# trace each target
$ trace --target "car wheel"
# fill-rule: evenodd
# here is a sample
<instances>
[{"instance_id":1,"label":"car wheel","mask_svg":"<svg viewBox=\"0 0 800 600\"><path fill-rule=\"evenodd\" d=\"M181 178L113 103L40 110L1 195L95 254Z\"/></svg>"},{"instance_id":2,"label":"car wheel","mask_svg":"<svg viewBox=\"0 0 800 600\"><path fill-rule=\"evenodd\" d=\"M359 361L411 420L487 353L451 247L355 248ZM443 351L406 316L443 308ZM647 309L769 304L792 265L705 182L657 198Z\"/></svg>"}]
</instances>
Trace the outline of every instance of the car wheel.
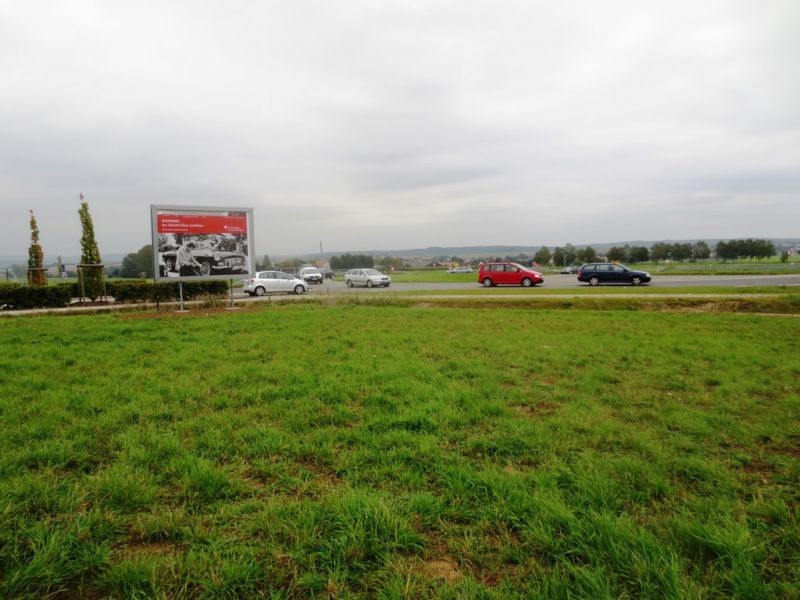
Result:
<instances>
[{"instance_id":1,"label":"car wheel","mask_svg":"<svg viewBox=\"0 0 800 600\"><path fill-rule=\"evenodd\" d=\"M165 259L165 266L167 271L170 272L175 270L175 263L173 259Z\"/></svg>"},{"instance_id":2,"label":"car wheel","mask_svg":"<svg viewBox=\"0 0 800 600\"><path fill-rule=\"evenodd\" d=\"M254 291L254 295L259 296L264 296L266 293L266 289L261 286L257 286Z\"/></svg>"},{"instance_id":3,"label":"car wheel","mask_svg":"<svg viewBox=\"0 0 800 600\"><path fill-rule=\"evenodd\" d=\"M200 272L202 276L206 276L210 275L211 271L211 266L209 262L205 261L201 262Z\"/></svg>"},{"instance_id":4,"label":"car wheel","mask_svg":"<svg viewBox=\"0 0 800 600\"><path fill-rule=\"evenodd\" d=\"M493 286L493 283L491 279L487 277L487 278L484 279L482 283L484 287L488 288Z\"/></svg>"},{"instance_id":5,"label":"car wheel","mask_svg":"<svg viewBox=\"0 0 800 600\"><path fill-rule=\"evenodd\" d=\"M642 282L641 278L642 277L634 276L631 281L631 284L634 286L640 286Z\"/></svg>"},{"instance_id":6,"label":"car wheel","mask_svg":"<svg viewBox=\"0 0 800 600\"><path fill-rule=\"evenodd\" d=\"M352 280L347 279L346 284L347 286L352 288L353 287L353 283Z\"/></svg>"},{"instance_id":7,"label":"car wheel","mask_svg":"<svg viewBox=\"0 0 800 600\"><path fill-rule=\"evenodd\" d=\"M386 285L385 283L385 287L387 287L387 289L390 285L388 282Z\"/></svg>"},{"instance_id":8,"label":"car wheel","mask_svg":"<svg viewBox=\"0 0 800 600\"><path fill-rule=\"evenodd\" d=\"M294 289L294 293L297 295L302 295L305 291L305 287L299 284L297 285L296 285Z\"/></svg>"},{"instance_id":9,"label":"car wheel","mask_svg":"<svg viewBox=\"0 0 800 600\"><path fill-rule=\"evenodd\" d=\"M369 288L371 288L373 287L373 283L372 280L367 280L366 286Z\"/></svg>"},{"instance_id":10,"label":"car wheel","mask_svg":"<svg viewBox=\"0 0 800 600\"><path fill-rule=\"evenodd\" d=\"M599 278L595 276L594 276L589 279L590 286L598 286L600 282Z\"/></svg>"},{"instance_id":11,"label":"car wheel","mask_svg":"<svg viewBox=\"0 0 800 600\"><path fill-rule=\"evenodd\" d=\"M532 283L532 281L531 279L526 277L522 280L521 285L524 287L531 287Z\"/></svg>"}]
</instances>

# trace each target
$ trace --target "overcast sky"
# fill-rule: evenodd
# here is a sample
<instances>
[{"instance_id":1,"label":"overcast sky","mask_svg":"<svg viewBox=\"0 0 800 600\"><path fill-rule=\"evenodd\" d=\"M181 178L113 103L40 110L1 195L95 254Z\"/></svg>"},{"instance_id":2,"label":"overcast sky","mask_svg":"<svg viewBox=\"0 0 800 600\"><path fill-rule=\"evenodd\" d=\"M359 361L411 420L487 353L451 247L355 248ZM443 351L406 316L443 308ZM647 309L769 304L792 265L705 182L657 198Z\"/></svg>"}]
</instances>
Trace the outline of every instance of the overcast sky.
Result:
<instances>
[{"instance_id":1,"label":"overcast sky","mask_svg":"<svg viewBox=\"0 0 800 600\"><path fill-rule=\"evenodd\" d=\"M134 252L150 241L150 203L254 207L257 252L278 255L336 251L460 245L553 245L625 240L799 236L800 226L800 4L797 0L541 1L456 0L116 1L0 1L0 255L26 255L30 240L28 209L35 210L46 260L80 253L79 193L87 196L101 254Z\"/></svg>"}]
</instances>

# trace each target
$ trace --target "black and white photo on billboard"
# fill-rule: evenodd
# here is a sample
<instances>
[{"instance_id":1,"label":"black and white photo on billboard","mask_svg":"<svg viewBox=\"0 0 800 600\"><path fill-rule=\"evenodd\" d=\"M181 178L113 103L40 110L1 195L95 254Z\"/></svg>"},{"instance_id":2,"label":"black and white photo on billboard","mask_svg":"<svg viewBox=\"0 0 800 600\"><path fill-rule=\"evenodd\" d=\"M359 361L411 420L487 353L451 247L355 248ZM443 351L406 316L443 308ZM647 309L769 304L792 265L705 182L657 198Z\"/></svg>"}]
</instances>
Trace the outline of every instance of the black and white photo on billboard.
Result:
<instances>
[{"instance_id":1,"label":"black and white photo on billboard","mask_svg":"<svg viewBox=\"0 0 800 600\"><path fill-rule=\"evenodd\" d=\"M222 274L245 274L250 272L248 250L245 236L225 234L206 234L190 235L169 233L158 235L158 249L160 269L166 277L208 276Z\"/></svg>"}]
</instances>

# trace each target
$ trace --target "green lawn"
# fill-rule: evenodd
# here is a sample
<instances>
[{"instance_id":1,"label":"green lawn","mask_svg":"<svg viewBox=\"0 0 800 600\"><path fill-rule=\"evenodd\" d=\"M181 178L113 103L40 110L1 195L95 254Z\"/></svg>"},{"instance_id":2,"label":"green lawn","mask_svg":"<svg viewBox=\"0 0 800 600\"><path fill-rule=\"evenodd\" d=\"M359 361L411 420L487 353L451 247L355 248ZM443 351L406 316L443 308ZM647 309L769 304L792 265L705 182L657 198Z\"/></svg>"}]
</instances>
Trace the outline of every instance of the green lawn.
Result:
<instances>
[{"instance_id":1,"label":"green lawn","mask_svg":"<svg viewBox=\"0 0 800 600\"><path fill-rule=\"evenodd\" d=\"M619 310L546 310L529 307L394 306L387 300L374 304L271 304L234 311L198 308L190 312L0 319L0 597L271 598L796 598L800 596L800 318L790 315Z\"/></svg>"}]
</instances>

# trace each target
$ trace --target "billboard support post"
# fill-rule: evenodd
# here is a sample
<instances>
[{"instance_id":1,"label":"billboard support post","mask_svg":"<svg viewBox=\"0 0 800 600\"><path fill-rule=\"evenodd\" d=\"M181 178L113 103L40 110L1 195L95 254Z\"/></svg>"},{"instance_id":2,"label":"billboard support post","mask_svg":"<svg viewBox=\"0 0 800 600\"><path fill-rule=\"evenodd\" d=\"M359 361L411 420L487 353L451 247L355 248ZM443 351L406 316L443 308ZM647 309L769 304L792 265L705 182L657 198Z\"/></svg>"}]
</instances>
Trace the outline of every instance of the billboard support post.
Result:
<instances>
[{"instance_id":1,"label":"billboard support post","mask_svg":"<svg viewBox=\"0 0 800 600\"><path fill-rule=\"evenodd\" d=\"M233 288L234 280L230 279L229 283L230 297L230 305L228 309L229 310L233 310L237 308L234 303L234 293Z\"/></svg>"},{"instance_id":2,"label":"billboard support post","mask_svg":"<svg viewBox=\"0 0 800 600\"><path fill-rule=\"evenodd\" d=\"M184 312L185 311L184 306L184 301L183 292L182 281L179 281L179 294L180 312Z\"/></svg>"}]
</instances>

